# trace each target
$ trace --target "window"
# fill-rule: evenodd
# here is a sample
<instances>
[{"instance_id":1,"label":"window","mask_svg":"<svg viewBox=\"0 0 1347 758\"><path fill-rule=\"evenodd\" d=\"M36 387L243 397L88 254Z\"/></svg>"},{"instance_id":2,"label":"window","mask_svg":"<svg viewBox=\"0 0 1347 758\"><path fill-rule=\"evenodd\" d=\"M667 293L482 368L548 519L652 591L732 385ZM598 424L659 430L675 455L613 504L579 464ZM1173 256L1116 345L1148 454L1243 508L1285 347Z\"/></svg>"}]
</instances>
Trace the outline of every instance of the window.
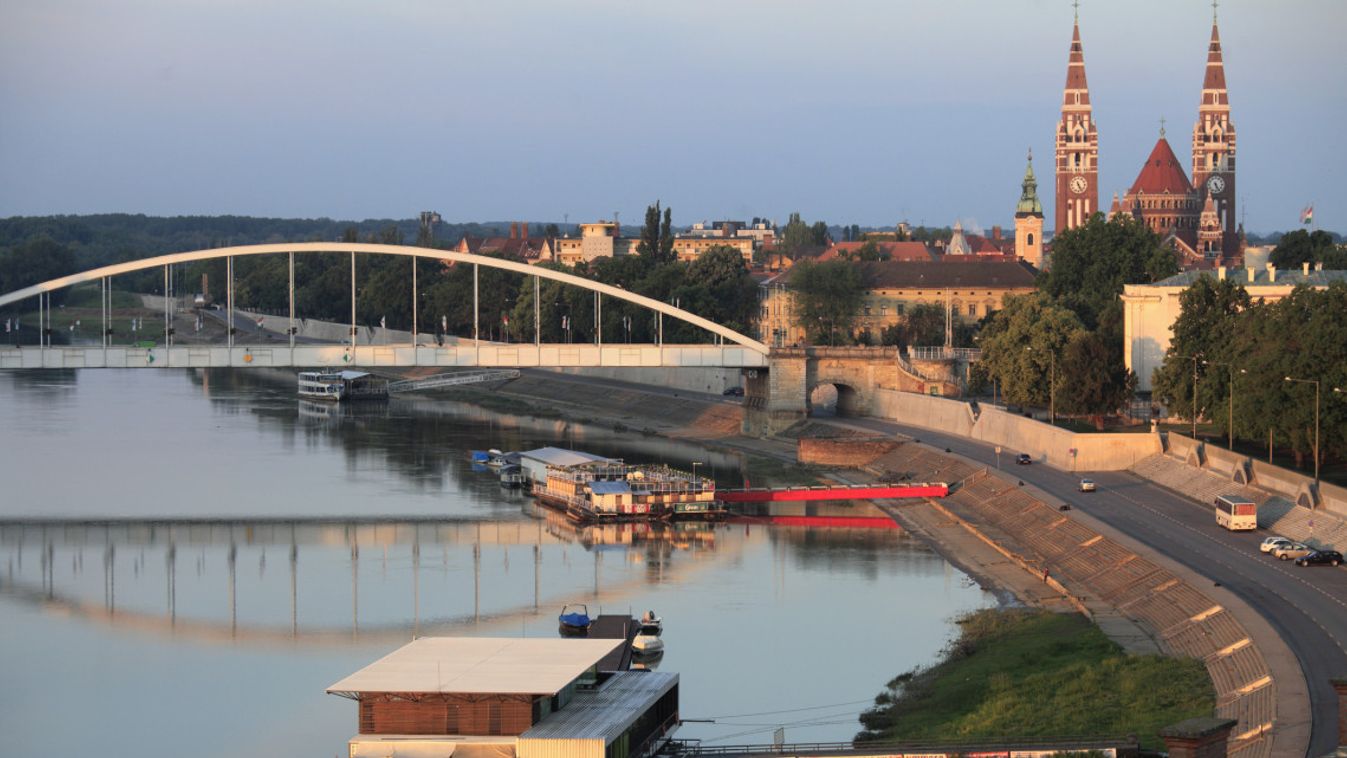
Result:
<instances>
[{"instance_id":1,"label":"window","mask_svg":"<svg viewBox=\"0 0 1347 758\"><path fill-rule=\"evenodd\" d=\"M872 316L872 307L868 304L864 306L864 316Z\"/></svg>"},{"instance_id":2,"label":"window","mask_svg":"<svg viewBox=\"0 0 1347 758\"><path fill-rule=\"evenodd\" d=\"M1027 235L1027 245L1031 247L1034 243L1034 237L1032 232Z\"/></svg>"},{"instance_id":3,"label":"window","mask_svg":"<svg viewBox=\"0 0 1347 758\"><path fill-rule=\"evenodd\" d=\"M968 316L977 316L977 308L976 304L970 304L968 307Z\"/></svg>"},{"instance_id":4,"label":"window","mask_svg":"<svg viewBox=\"0 0 1347 758\"><path fill-rule=\"evenodd\" d=\"M886 316L887 314L888 308L887 304L880 304L880 316ZM867 316L868 314L868 310L867 308Z\"/></svg>"}]
</instances>

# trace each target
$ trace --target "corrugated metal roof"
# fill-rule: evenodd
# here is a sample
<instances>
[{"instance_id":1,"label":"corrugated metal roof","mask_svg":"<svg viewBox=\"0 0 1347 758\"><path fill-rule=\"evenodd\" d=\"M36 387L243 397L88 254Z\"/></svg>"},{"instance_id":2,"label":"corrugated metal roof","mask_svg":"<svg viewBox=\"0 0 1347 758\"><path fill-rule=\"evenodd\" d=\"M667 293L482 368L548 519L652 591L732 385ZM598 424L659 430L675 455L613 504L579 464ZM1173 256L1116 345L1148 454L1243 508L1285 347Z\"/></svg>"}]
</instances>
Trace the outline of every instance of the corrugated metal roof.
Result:
<instances>
[{"instance_id":1,"label":"corrugated metal roof","mask_svg":"<svg viewBox=\"0 0 1347 758\"><path fill-rule=\"evenodd\" d=\"M426 637L412 642L327 688L327 692L362 692L532 694L555 694L625 641L608 639L469 638Z\"/></svg>"},{"instance_id":2,"label":"corrugated metal roof","mask_svg":"<svg viewBox=\"0 0 1347 758\"><path fill-rule=\"evenodd\" d=\"M560 466L570 466L599 461L609 460L604 457L580 451L569 450L550 446L520 453L521 458L527 458L539 461L547 465Z\"/></svg>"},{"instance_id":3,"label":"corrugated metal roof","mask_svg":"<svg viewBox=\"0 0 1347 758\"><path fill-rule=\"evenodd\" d=\"M1268 272L1265 268L1254 268L1254 281L1249 281L1247 268L1227 268L1227 279L1246 288L1253 286L1294 286L1300 284L1307 284L1317 287L1325 287L1334 281L1347 281L1347 270L1317 270L1311 269L1307 275L1300 269L1277 269L1275 281L1271 281ZM1134 287L1188 287L1201 277L1217 278L1217 272L1209 270L1198 271L1189 270L1151 284L1128 285Z\"/></svg>"},{"instance_id":4,"label":"corrugated metal roof","mask_svg":"<svg viewBox=\"0 0 1347 758\"><path fill-rule=\"evenodd\" d=\"M678 675L673 673L628 671L614 674L600 689L593 691L578 691L570 703L558 711L549 715L519 737L520 744L529 740L586 739L602 739L607 743L615 739L625 731L660 698L678 683Z\"/></svg>"},{"instance_id":5,"label":"corrugated metal roof","mask_svg":"<svg viewBox=\"0 0 1347 758\"><path fill-rule=\"evenodd\" d=\"M600 495L629 493L631 490L629 483L625 481L618 481L600 480L591 482L589 486L593 493Z\"/></svg>"}]
</instances>

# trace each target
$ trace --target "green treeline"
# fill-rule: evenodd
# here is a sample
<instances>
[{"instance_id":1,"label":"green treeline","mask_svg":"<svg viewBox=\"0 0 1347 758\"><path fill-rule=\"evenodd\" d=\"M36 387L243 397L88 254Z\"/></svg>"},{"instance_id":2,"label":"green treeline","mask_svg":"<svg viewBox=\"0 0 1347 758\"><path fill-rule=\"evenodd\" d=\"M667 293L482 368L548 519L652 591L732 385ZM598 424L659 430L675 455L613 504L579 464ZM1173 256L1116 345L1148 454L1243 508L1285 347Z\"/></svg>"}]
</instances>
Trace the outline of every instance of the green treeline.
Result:
<instances>
[{"instance_id":1,"label":"green treeline","mask_svg":"<svg viewBox=\"0 0 1347 758\"><path fill-rule=\"evenodd\" d=\"M499 228L477 225L442 225L433 241L423 237L417 221L368 221L357 224L329 220L259 219L235 217L158 218L119 215L0 219L0 293L103 265L179 251L261 243L334 240L403 244L409 236L424 246L449 247L464 234L500 234ZM607 258L561 270L672 304L737 331L751 333L757 313L757 287L737 250L715 247L690 264L672 258L671 212L653 206L642 238L653 242L639 255ZM594 342L597 305L592 291L542 279L535 290L534 277L481 266L477 272L478 335L487 340L533 341L535 335L535 300L539 317L536 328L544 342ZM474 267L424 259L416 261L418 332L473 337ZM356 324L406 330L412 329L412 259L397 256L355 255ZM295 258L297 317L344 322L351 318L351 255L342 253L300 255ZM284 315L288 312L288 255L246 256L234 259L235 307ZM654 312L609 297L601 302L603 342L655 342L661 329ZM222 259L174 266L175 293L182 296L204 291L217 303L223 302L227 263ZM115 278L113 289L154 294L163 291L163 270L152 270ZM662 323L665 342L707 342L705 331L670 318ZM34 308L30 303L9 309L15 312Z\"/></svg>"},{"instance_id":2,"label":"green treeline","mask_svg":"<svg viewBox=\"0 0 1347 758\"><path fill-rule=\"evenodd\" d=\"M1137 733L1144 748L1160 748L1158 730L1184 719L1211 715L1215 702L1211 681L1201 660L1150 655L1128 655L1083 616L1042 611L986 609L959 618L960 637L950 643L940 663L897 676L859 718L864 729L855 738L857 742L892 740L973 741L1006 737L1112 737Z\"/></svg>"}]
</instances>

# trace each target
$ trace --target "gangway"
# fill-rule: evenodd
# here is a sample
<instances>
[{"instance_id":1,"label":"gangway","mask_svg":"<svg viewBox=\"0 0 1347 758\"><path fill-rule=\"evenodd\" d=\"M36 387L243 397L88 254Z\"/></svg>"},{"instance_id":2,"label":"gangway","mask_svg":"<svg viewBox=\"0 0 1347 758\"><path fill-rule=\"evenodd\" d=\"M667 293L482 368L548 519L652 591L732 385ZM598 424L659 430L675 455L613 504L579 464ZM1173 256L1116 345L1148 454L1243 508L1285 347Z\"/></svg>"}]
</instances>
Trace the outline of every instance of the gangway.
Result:
<instances>
[{"instance_id":1,"label":"gangway","mask_svg":"<svg viewBox=\"0 0 1347 758\"><path fill-rule=\"evenodd\" d=\"M520 376L519 370L487 370L482 371L441 373L418 379L401 380L389 383L387 389L391 393L425 390L476 383L513 380Z\"/></svg>"},{"instance_id":2,"label":"gangway","mask_svg":"<svg viewBox=\"0 0 1347 758\"><path fill-rule=\"evenodd\" d=\"M943 497L949 494L949 485L943 482L898 484L880 483L848 485L842 484L819 485L808 487L759 488L716 491L717 499L727 503L814 501L866 499L905 499Z\"/></svg>"}]
</instances>

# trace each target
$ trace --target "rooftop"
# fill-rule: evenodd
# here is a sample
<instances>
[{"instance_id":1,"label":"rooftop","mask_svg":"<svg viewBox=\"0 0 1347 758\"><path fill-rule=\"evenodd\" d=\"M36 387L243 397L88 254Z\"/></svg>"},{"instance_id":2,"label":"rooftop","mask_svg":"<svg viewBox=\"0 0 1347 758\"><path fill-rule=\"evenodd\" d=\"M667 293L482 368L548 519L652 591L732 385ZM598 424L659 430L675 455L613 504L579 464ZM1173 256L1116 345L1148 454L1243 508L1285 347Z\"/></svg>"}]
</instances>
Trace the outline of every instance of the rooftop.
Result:
<instances>
[{"instance_id":1,"label":"rooftop","mask_svg":"<svg viewBox=\"0 0 1347 758\"><path fill-rule=\"evenodd\" d=\"M881 262L864 264L868 289L932 288L955 287L984 288L1031 288L1035 286L1036 272L1030 264L1015 260L989 260L975 257L961 258L949 256L939 261Z\"/></svg>"},{"instance_id":2,"label":"rooftop","mask_svg":"<svg viewBox=\"0 0 1347 758\"><path fill-rule=\"evenodd\" d=\"M1307 276L1302 269L1277 269L1275 281L1272 281L1266 268L1254 268L1254 281L1250 282L1248 276L1248 269L1242 268L1227 269L1227 278L1246 287L1255 286L1271 286L1278 287L1305 284L1318 287L1326 287L1333 281L1347 282L1347 270L1310 270ZM1185 271L1152 284L1127 285L1130 287L1178 287L1185 288L1195 283L1200 276L1214 277L1218 274L1210 269L1201 271Z\"/></svg>"},{"instance_id":3,"label":"rooftop","mask_svg":"<svg viewBox=\"0 0 1347 758\"><path fill-rule=\"evenodd\" d=\"M1143 166L1128 194L1135 196L1140 193L1155 194L1169 193L1176 195L1185 195L1192 191L1192 186L1167 140L1161 135Z\"/></svg>"},{"instance_id":4,"label":"rooftop","mask_svg":"<svg viewBox=\"0 0 1347 758\"><path fill-rule=\"evenodd\" d=\"M609 459L586 452L570 450L550 446L527 451L520 453L521 458L527 458L539 461L547 465L558 466L571 466L594 462L605 461Z\"/></svg>"},{"instance_id":5,"label":"rooftop","mask_svg":"<svg viewBox=\"0 0 1347 758\"><path fill-rule=\"evenodd\" d=\"M427 637L418 639L328 687L328 693L379 693L527 694L550 695L560 691L625 641L609 639L474 638Z\"/></svg>"},{"instance_id":6,"label":"rooftop","mask_svg":"<svg viewBox=\"0 0 1347 758\"><path fill-rule=\"evenodd\" d=\"M577 692L571 702L559 711L552 713L518 738L521 743L533 739L602 739L609 744L619 736L647 710L653 702L678 684L678 675L673 673L628 671L615 674L598 690Z\"/></svg>"}]
</instances>

